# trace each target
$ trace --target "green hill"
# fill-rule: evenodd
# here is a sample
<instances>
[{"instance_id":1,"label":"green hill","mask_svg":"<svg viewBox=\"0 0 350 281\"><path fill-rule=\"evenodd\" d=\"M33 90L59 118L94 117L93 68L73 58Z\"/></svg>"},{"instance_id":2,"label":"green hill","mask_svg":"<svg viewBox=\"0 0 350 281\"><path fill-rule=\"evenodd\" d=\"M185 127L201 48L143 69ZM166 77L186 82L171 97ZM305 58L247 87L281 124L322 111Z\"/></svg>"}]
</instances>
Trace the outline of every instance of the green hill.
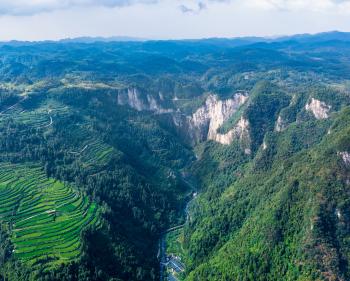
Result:
<instances>
[{"instance_id":1,"label":"green hill","mask_svg":"<svg viewBox=\"0 0 350 281\"><path fill-rule=\"evenodd\" d=\"M15 257L35 267L37 264L46 264L49 268L53 263L68 262L78 257L80 249L80 233L83 228L91 224L96 224L98 221L98 217L96 204L89 202L89 200L70 186L58 181L47 178L43 172L37 167L19 165L3 164L1 167L1 194L0 199L1 208L0 213L1 219L9 229L13 246L13 252Z\"/></svg>"},{"instance_id":2,"label":"green hill","mask_svg":"<svg viewBox=\"0 0 350 281\"><path fill-rule=\"evenodd\" d=\"M272 39L259 38L120 42L7 42L0 45L0 281L129 281L158 280L171 272L171 264L159 266L170 258L180 280L299 281L345 281L350 279L349 264L349 227L350 103L350 46L345 32Z\"/></svg>"}]
</instances>

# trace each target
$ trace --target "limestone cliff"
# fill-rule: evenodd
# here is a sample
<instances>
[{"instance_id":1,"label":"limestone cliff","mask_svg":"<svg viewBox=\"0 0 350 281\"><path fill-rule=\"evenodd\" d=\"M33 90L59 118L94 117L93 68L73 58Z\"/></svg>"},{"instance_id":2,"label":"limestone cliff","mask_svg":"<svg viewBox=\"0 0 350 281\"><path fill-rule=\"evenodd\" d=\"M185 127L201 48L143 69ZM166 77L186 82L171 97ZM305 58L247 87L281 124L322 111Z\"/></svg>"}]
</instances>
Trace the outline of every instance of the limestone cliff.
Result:
<instances>
[{"instance_id":1,"label":"limestone cliff","mask_svg":"<svg viewBox=\"0 0 350 281\"><path fill-rule=\"evenodd\" d=\"M248 126L248 121L243 118L242 117L235 127L225 134L218 133L217 131L237 110L240 106L246 102L247 96L240 94L236 94L232 99L221 100L215 95L209 95L204 105L191 115L187 117L187 122L191 139L196 141L213 140L223 144L230 144L235 137L239 137L246 133Z\"/></svg>"},{"instance_id":2,"label":"limestone cliff","mask_svg":"<svg viewBox=\"0 0 350 281\"><path fill-rule=\"evenodd\" d=\"M242 139L246 136L249 137L249 133L248 130L249 124L248 120L241 118L231 130L223 134L217 132L220 127L237 111L239 107L245 103L248 97L240 93L236 94L231 98L224 100L220 100L218 96L212 94L207 97L204 105L199 108L190 116L186 116L177 110L169 108L165 108L161 105L163 96L159 96L155 97L149 94L143 93L136 88L128 88L118 92L117 101L119 105L129 106L129 107L138 111L151 111L157 114L171 113L173 123L178 130L186 134L190 141L190 142L194 144L202 141L211 140L227 145L231 143L235 138Z\"/></svg>"},{"instance_id":3,"label":"limestone cliff","mask_svg":"<svg viewBox=\"0 0 350 281\"><path fill-rule=\"evenodd\" d=\"M344 163L346 166L350 166L350 153L346 151L342 151L344 152L338 152L338 154L342 159Z\"/></svg>"},{"instance_id":4,"label":"limestone cliff","mask_svg":"<svg viewBox=\"0 0 350 281\"><path fill-rule=\"evenodd\" d=\"M167 108L163 108L157 100L156 98L149 94L144 94L140 92L141 91L136 88L127 88L129 89L119 91L117 97L118 105L126 105L133 109L134 109L138 111L151 111L158 114L167 113L171 112L174 110ZM160 96L161 100L162 96Z\"/></svg>"},{"instance_id":5,"label":"limestone cliff","mask_svg":"<svg viewBox=\"0 0 350 281\"><path fill-rule=\"evenodd\" d=\"M284 130L285 129L285 125L283 120L281 116L279 114L275 127L275 131L280 132Z\"/></svg>"},{"instance_id":6,"label":"limestone cliff","mask_svg":"<svg viewBox=\"0 0 350 281\"><path fill-rule=\"evenodd\" d=\"M321 101L314 98L312 98L310 102L307 105L306 103L305 109L313 114L316 119L325 119L329 117L329 112L331 108L332 107L326 104L326 103Z\"/></svg>"},{"instance_id":7,"label":"limestone cliff","mask_svg":"<svg viewBox=\"0 0 350 281\"><path fill-rule=\"evenodd\" d=\"M216 133L216 134L209 138L209 139L214 140L219 143L228 145L229 144L235 139L239 139L241 140L249 138L249 129L248 131L249 125L249 121L242 117L241 118L235 126L234 128L229 131L225 134ZM245 153L250 154L250 153L247 149Z\"/></svg>"}]
</instances>

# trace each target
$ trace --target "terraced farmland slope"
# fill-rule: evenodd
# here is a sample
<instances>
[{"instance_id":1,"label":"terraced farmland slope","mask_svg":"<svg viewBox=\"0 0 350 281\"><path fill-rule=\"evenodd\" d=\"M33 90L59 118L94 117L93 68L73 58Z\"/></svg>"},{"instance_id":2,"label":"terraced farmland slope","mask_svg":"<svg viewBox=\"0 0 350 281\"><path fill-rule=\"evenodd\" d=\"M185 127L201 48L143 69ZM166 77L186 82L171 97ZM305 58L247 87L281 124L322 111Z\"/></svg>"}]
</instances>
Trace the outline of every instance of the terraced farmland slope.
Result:
<instances>
[{"instance_id":1,"label":"terraced farmland slope","mask_svg":"<svg viewBox=\"0 0 350 281\"><path fill-rule=\"evenodd\" d=\"M80 250L80 234L82 229L88 225L98 223L97 206L89 201L86 196L81 196L72 186L53 179L47 178L40 168L36 166L5 164L0 165L0 222L7 224L11 233L15 256L21 260L34 266L39 264L51 267L57 264L75 259L78 255Z\"/></svg>"}]
</instances>

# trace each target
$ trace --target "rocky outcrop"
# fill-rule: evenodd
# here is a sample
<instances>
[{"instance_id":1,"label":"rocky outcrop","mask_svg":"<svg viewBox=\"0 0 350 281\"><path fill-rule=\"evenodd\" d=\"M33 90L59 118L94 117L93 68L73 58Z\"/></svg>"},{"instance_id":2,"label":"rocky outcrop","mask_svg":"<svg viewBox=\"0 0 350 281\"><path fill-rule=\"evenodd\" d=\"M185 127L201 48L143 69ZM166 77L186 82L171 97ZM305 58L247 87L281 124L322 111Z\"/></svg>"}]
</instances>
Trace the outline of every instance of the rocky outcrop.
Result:
<instances>
[{"instance_id":1,"label":"rocky outcrop","mask_svg":"<svg viewBox=\"0 0 350 281\"><path fill-rule=\"evenodd\" d=\"M306 103L305 109L313 114L316 119L325 119L329 117L329 112L331 108L331 106L326 104L326 103L321 101L314 98L312 98L310 102L307 105Z\"/></svg>"},{"instance_id":2,"label":"rocky outcrop","mask_svg":"<svg viewBox=\"0 0 350 281\"><path fill-rule=\"evenodd\" d=\"M267 149L267 145L265 141L264 141L262 145L262 149L265 150Z\"/></svg>"},{"instance_id":3,"label":"rocky outcrop","mask_svg":"<svg viewBox=\"0 0 350 281\"><path fill-rule=\"evenodd\" d=\"M117 99L118 105L126 105L133 109L137 110L138 111L151 111L158 114L174 112L173 111L172 109L167 109L162 107L159 103L152 95L148 94L143 94L136 88L128 88L127 90L123 90L119 91Z\"/></svg>"},{"instance_id":4,"label":"rocky outcrop","mask_svg":"<svg viewBox=\"0 0 350 281\"><path fill-rule=\"evenodd\" d=\"M212 140L227 145L231 143L235 139L242 139L245 137L249 137L249 133L248 129L249 125L249 121L242 117L232 129L226 133L222 134L217 132L220 127L238 110L238 108L246 102L248 96L238 93L231 98L224 100L220 100L218 96L214 95L209 95L206 100L204 105L199 108L190 116L185 116L179 112L172 109L162 107L161 104L164 97L160 94L155 97L149 94L142 93L136 88L129 88L118 92L118 105L128 106L138 111L151 111L158 114L168 113L172 113L172 117L173 123L178 130L185 134L193 144L203 141Z\"/></svg>"},{"instance_id":5,"label":"rocky outcrop","mask_svg":"<svg viewBox=\"0 0 350 281\"><path fill-rule=\"evenodd\" d=\"M342 159L344 163L347 167L350 167L350 153L346 151L342 151L344 152L338 152L338 154Z\"/></svg>"},{"instance_id":6,"label":"rocky outcrop","mask_svg":"<svg viewBox=\"0 0 350 281\"><path fill-rule=\"evenodd\" d=\"M248 120L247 120L242 117L241 118L235 126L235 127L225 134L216 133L209 137L208 135L208 139L213 140L222 144L229 145L234 139L238 139L242 140L248 138L249 138L249 132L248 127L249 129L249 124ZM246 152L247 154L251 154L247 151Z\"/></svg>"},{"instance_id":7,"label":"rocky outcrop","mask_svg":"<svg viewBox=\"0 0 350 281\"><path fill-rule=\"evenodd\" d=\"M147 108L145 101L141 96L140 92L137 89L133 88L134 89L128 88L130 89L120 91L118 94L118 104L121 105L127 105L130 107L139 111L144 110Z\"/></svg>"},{"instance_id":8,"label":"rocky outcrop","mask_svg":"<svg viewBox=\"0 0 350 281\"><path fill-rule=\"evenodd\" d=\"M275 131L280 132L284 130L285 129L285 125L283 120L281 116L279 114L275 127Z\"/></svg>"},{"instance_id":9,"label":"rocky outcrop","mask_svg":"<svg viewBox=\"0 0 350 281\"><path fill-rule=\"evenodd\" d=\"M335 210L335 213L338 219L342 219L342 215L339 209L337 207Z\"/></svg>"},{"instance_id":10,"label":"rocky outcrop","mask_svg":"<svg viewBox=\"0 0 350 281\"><path fill-rule=\"evenodd\" d=\"M238 138L247 133L249 122L242 117L235 127L225 134L218 133L217 130L236 112L238 108L246 102L247 96L240 94L236 94L233 98L225 100L221 100L215 95L210 95L206 100L205 105L200 108L190 116L187 117L187 121L189 132L191 135L191 139L198 141L213 140L223 144L230 144L234 138L238 137Z\"/></svg>"}]
</instances>

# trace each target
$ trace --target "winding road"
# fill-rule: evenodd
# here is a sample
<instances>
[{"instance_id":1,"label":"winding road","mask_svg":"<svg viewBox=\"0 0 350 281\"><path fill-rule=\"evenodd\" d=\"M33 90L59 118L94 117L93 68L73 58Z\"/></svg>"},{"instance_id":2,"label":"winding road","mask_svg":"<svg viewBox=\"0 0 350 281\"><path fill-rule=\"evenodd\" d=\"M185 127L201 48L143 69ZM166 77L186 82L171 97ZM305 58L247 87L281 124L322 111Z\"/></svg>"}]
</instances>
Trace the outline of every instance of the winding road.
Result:
<instances>
[{"instance_id":1,"label":"winding road","mask_svg":"<svg viewBox=\"0 0 350 281\"><path fill-rule=\"evenodd\" d=\"M49 116L50 120L49 124L44 125L40 126L37 127L37 129L45 128L51 126L53 124L53 120L51 115Z\"/></svg>"}]
</instances>

